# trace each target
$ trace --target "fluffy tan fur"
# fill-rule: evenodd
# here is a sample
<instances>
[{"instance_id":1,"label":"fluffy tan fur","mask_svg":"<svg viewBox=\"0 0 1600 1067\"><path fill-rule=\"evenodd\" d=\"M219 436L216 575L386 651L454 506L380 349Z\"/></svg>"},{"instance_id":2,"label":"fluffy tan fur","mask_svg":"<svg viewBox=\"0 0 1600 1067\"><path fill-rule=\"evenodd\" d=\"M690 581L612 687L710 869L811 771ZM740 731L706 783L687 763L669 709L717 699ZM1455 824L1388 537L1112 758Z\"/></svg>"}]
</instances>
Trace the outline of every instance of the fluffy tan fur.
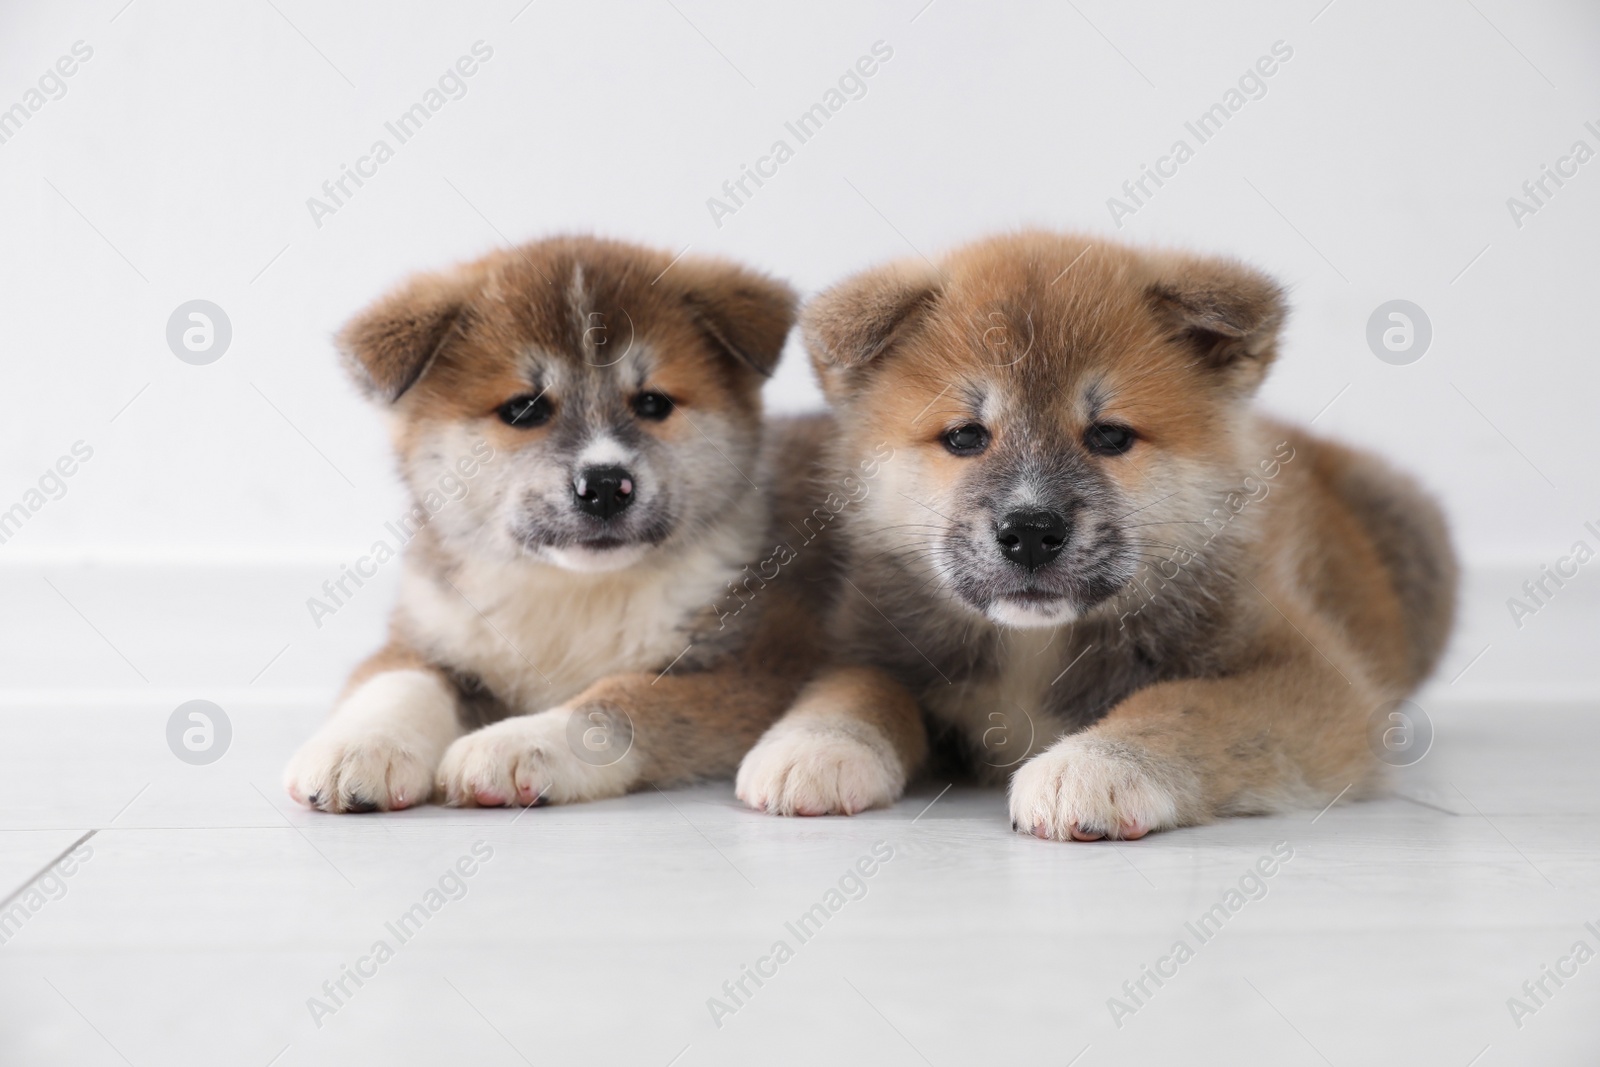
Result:
<instances>
[{"instance_id":1,"label":"fluffy tan fur","mask_svg":"<svg viewBox=\"0 0 1600 1067\"><path fill-rule=\"evenodd\" d=\"M1147 832L1367 793L1381 780L1367 725L1382 705L1413 690L1434 666L1451 626L1457 570L1441 514L1422 490L1378 459L1259 415L1249 401L1274 358L1286 306L1277 285L1234 261L1134 249L1084 237L1032 232L977 242L933 264L910 260L863 273L818 296L802 316L807 344L839 422L836 464L888 446L882 490L848 520L848 583L831 622L835 659L743 763L739 795L774 813L849 812L895 800L933 742L991 781L1009 780L1011 818L1019 829L1053 839L1137 838ZM1055 563L1025 575L995 547L997 522L1016 507L1048 508L1065 517L1068 542ZM988 445L977 454L952 454L946 436L961 426L982 426ZM1107 424L1135 433L1122 455L1089 448Z\"/></svg>"}]
</instances>

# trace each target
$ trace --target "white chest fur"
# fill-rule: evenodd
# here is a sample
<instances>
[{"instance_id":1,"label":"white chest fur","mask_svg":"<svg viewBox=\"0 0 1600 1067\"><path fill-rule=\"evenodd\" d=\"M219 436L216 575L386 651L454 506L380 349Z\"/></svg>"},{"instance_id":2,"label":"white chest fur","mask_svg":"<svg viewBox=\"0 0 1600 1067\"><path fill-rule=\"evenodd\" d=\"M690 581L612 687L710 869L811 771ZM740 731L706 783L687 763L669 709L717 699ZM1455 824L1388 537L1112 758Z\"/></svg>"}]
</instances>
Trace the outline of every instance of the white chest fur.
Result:
<instances>
[{"instance_id":1,"label":"white chest fur","mask_svg":"<svg viewBox=\"0 0 1600 1067\"><path fill-rule=\"evenodd\" d=\"M1047 711L1049 690L1070 656L1064 656L1070 643L1070 627L1000 630L996 670L981 679L963 681L947 687L937 687L927 696L930 709L935 715L960 727L982 750L982 762L997 769L1009 769L1054 742L1059 726Z\"/></svg>"},{"instance_id":2,"label":"white chest fur","mask_svg":"<svg viewBox=\"0 0 1600 1067\"><path fill-rule=\"evenodd\" d=\"M728 531L687 548L653 553L638 564L612 573L576 573L537 561L470 562L451 574L449 583L414 568L409 559L402 582L400 607L410 636L437 662L482 678L494 692L525 714L566 702L602 676L623 672L660 669L688 646L685 624L720 596L747 559L751 548L737 531Z\"/></svg>"}]
</instances>

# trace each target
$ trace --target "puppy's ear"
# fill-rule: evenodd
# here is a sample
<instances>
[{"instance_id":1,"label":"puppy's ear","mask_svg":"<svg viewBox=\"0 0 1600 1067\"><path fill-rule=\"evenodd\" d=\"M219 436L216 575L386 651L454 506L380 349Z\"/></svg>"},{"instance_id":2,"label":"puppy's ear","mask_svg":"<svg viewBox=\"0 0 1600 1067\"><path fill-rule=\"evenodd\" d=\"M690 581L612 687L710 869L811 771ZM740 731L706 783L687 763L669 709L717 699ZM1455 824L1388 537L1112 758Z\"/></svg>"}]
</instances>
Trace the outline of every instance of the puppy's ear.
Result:
<instances>
[{"instance_id":1,"label":"puppy's ear","mask_svg":"<svg viewBox=\"0 0 1600 1067\"><path fill-rule=\"evenodd\" d=\"M368 396L392 404L420 379L463 315L472 282L465 271L419 275L379 300L343 327L335 342L352 377Z\"/></svg>"},{"instance_id":2,"label":"puppy's ear","mask_svg":"<svg viewBox=\"0 0 1600 1067\"><path fill-rule=\"evenodd\" d=\"M885 351L911 334L940 293L940 277L927 264L903 260L864 272L835 285L812 299L802 314L802 332L814 365L828 399L837 400L845 393L856 371L869 365Z\"/></svg>"},{"instance_id":3,"label":"puppy's ear","mask_svg":"<svg viewBox=\"0 0 1600 1067\"><path fill-rule=\"evenodd\" d=\"M697 325L714 346L763 377L770 376L777 363L795 317L797 298L790 286L742 266L717 260L690 260L678 266L676 283L682 292L682 299Z\"/></svg>"},{"instance_id":4,"label":"puppy's ear","mask_svg":"<svg viewBox=\"0 0 1600 1067\"><path fill-rule=\"evenodd\" d=\"M1288 311L1282 287L1265 275L1238 262L1209 258L1175 257L1158 261L1156 280L1148 288L1156 313L1173 329L1176 339L1189 346L1206 365L1221 373L1232 386L1248 392L1258 386L1276 353L1277 334Z\"/></svg>"}]
</instances>

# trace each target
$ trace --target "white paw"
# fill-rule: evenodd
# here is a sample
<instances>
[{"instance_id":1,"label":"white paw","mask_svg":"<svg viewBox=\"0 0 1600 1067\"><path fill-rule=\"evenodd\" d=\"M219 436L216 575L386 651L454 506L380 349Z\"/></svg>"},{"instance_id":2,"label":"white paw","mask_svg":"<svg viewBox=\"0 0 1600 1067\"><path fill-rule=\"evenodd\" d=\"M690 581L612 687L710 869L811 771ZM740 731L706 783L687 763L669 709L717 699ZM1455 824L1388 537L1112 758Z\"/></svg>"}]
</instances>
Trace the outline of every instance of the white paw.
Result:
<instances>
[{"instance_id":1,"label":"white paw","mask_svg":"<svg viewBox=\"0 0 1600 1067\"><path fill-rule=\"evenodd\" d=\"M1105 838L1130 840L1178 825L1180 801L1169 783L1176 777L1154 764L1156 758L1131 744L1099 738L1068 738L1025 763L1013 776L1010 787L1010 812L1014 828L1047 839L1089 841Z\"/></svg>"},{"instance_id":2,"label":"white paw","mask_svg":"<svg viewBox=\"0 0 1600 1067\"><path fill-rule=\"evenodd\" d=\"M291 760L284 777L285 788L295 801L320 810L338 813L402 809L427 801L432 791L434 759L397 736L326 729L302 746Z\"/></svg>"},{"instance_id":3,"label":"white paw","mask_svg":"<svg viewBox=\"0 0 1600 1067\"><path fill-rule=\"evenodd\" d=\"M444 802L456 806L494 806L581 802L623 795L637 780L637 757L632 752L631 731L622 719L588 711L575 723L573 718L578 712L562 707L531 715L514 717L489 725L457 740L446 752L437 773L437 787Z\"/></svg>"},{"instance_id":4,"label":"white paw","mask_svg":"<svg viewBox=\"0 0 1600 1067\"><path fill-rule=\"evenodd\" d=\"M780 724L770 730L743 758L736 779L736 796L750 807L779 815L852 814L896 801L905 788L905 771L889 743L870 731L855 732L818 726Z\"/></svg>"},{"instance_id":5,"label":"white paw","mask_svg":"<svg viewBox=\"0 0 1600 1067\"><path fill-rule=\"evenodd\" d=\"M334 813L398 810L428 801L432 792L434 770L447 742L456 734L454 697L435 674L417 670L382 672L362 684L343 701L328 722L296 752L284 772L284 788L297 803Z\"/></svg>"}]
</instances>

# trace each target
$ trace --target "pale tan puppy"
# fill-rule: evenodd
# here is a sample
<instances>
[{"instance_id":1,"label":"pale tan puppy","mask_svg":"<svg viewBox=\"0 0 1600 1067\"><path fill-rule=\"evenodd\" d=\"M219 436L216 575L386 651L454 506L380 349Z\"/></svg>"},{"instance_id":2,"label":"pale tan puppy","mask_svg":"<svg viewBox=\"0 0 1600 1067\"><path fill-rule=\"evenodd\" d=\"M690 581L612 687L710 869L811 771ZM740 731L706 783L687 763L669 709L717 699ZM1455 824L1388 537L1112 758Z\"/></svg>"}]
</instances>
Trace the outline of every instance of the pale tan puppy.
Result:
<instances>
[{"instance_id":1,"label":"pale tan puppy","mask_svg":"<svg viewBox=\"0 0 1600 1067\"><path fill-rule=\"evenodd\" d=\"M1020 830L1055 839L1133 838L1158 830L1367 794L1380 779L1368 725L1387 703L1412 691L1436 664L1452 623L1457 569L1440 511L1414 483L1381 460L1261 416L1249 403L1273 359L1286 306L1277 284L1234 261L1133 249L1093 238L1033 232L975 242L932 265L916 259L865 272L822 294L803 313L804 336L838 420L837 464L888 448L878 490L847 518L848 582L831 625L837 667L817 678L742 763L737 791L746 802L774 813L849 812L894 801L927 753L930 732L989 780L1009 780L1011 819Z\"/></svg>"},{"instance_id":2,"label":"pale tan puppy","mask_svg":"<svg viewBox=\"0 0 1600 1067\"><path fill-rule=\"evenodd\" d=\"M388 643L355 670L328 723L296 753L285 774L286 789L301 803L332 812L400 809L437 796L450 804L500 805L592 800L647 786L731 774L739 758L793 698L821 648L817 572L827 564L821 538L793 548L813 507L810 464L823 424L815 420L777 424L763 436L759 393L791 326L794 298L788 287L737 265L587 238L557 238L502 251L462 267L413 279L349 323L339 340L354 377L389 416L399 467L416 504L398 524L410 537Z\"/></svg>"}]
</instances>

